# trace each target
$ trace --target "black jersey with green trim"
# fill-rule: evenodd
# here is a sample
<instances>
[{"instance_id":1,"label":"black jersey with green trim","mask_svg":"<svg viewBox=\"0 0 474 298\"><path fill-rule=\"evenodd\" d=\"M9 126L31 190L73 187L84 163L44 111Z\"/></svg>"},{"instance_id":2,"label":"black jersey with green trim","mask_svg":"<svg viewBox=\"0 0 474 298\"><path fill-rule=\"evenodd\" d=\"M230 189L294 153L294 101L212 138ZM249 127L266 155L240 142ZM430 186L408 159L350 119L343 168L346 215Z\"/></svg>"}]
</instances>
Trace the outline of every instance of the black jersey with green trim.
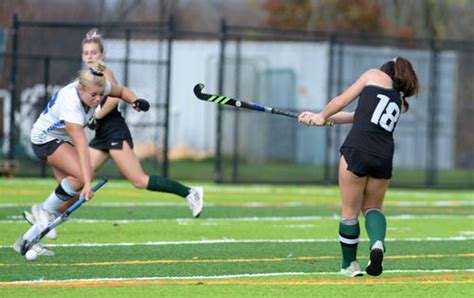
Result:
<instances>
[{"instance_id":1,"label":"black jersey with green trim","mask_svg":"<svg viewBox=\"0 0 474 298\"><path fill-rule=\"evenodd\" d=\"M369 85L364 87L360 95L354 116L353 125L342 146L343 147L353 147L376 156L392 158L394 153L394 149L393 132L401 113L401 99L400 92L395 89L388 89L372 85Z\"/></svg>"}]
</instances>

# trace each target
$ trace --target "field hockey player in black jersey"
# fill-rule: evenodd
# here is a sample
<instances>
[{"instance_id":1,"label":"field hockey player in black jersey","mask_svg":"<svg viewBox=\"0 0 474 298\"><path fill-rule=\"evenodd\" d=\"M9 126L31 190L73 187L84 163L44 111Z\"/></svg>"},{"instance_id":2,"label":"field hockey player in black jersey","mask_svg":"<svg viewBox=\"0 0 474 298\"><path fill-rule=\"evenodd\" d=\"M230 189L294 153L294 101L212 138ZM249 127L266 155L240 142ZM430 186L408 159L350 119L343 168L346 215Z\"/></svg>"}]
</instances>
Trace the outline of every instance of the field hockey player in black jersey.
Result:
<instances>
[{"instance_id":1,"label":"field hockey player in black jersey","mask_svg":"<svg viewBox=\"0 0 474 298\"><path fill-rule=\"evenodd\" d=\"M389 185L392 174L394 147L393 133L401 114L407 111L409 107L407 98L418 94L420 88L417 76L410 61L402 57L398 57L384 63L379 69L371 69L362 74L353 84L342 93L331 100L320 113L304 112L299 115L299 122L312 126L323 126L327 121L332 121L337 124L352 123L352 127L340 149L340 157L338 181L342 200L342 212L339 227L339 235L342 252L341 273L347 276L361 276L362 272L357 261L357 248L359 240L360 230L358 218L361 212L365 217L365 227L370 240L370 261L365 270L369 275L378 276L383 272L383 259L385 251L386 220L382 210L385 193ZM358 98L358 102L355 112L342 112L342 110Z\"/></svg>"}]
</instances>

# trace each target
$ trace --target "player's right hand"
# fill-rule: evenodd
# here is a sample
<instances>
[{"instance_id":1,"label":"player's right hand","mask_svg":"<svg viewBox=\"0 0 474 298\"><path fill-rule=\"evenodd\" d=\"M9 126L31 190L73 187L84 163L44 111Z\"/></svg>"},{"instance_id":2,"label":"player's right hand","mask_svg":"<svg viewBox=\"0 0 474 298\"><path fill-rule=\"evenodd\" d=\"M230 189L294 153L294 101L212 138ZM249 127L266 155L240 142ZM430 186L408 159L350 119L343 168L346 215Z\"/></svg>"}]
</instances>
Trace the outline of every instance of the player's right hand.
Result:
<instances>
[{"instance_id":1,"label":"player's right hand","mask_svg":"<svg viewBox=\"0 0 474 298\"><path fill-rule=\"evenodd\" d=\"M85 184L82 190L81 191L80 196L81 198L84 197L86 198L86 201L91 199L94 195L94 190L93 192L90 182L89 184Z\"/></svg>"},{"instance_id":2,"label":"player's right hand","mask_svg":"<svg viewBox=\"0 0 474 298\"><path fill-rule=\"evenodd\" d=\"M86 125L89 129L94 130L97 128L97 121L95 117L91 117L87 123Z\"/></svg>"}]
</instances>

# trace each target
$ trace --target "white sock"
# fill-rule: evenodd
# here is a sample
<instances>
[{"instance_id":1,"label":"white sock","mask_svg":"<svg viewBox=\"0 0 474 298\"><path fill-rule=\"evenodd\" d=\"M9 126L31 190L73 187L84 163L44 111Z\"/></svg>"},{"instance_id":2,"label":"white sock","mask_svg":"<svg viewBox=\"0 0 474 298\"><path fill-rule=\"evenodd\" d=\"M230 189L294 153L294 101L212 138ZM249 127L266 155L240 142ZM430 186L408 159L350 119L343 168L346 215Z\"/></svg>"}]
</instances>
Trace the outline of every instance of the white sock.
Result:
<instances>
[{"instance_id":1,"label":"white sock","mask_svg":"<svg viewBox=\"0 0 474 298\"><path fill-rule=\"evenodd\" d=\"M36 236L38 236L41 231L39 224L35 223L34 225L30 227L28 231L23 235L23 239L31 242Z\"/></svg>"},{"instance_id":2,"label":"white sock","mask_svg":"<svg viewBox=\"0 0 474 298\"><path fill-rule=\"evenodd\" d=\"M384 250L383 242L379 240L377 240L373 245L371 248L372 249L379 249Z\"/></svg>"},{"instance_id":3,"label":"white sock","mask_svg":"<svg viewBox=\"0 0 474 298\"><path fill-rule=\"evenodd\" d=\"M45 210L54 212L58 212L60 207L64 202L63 200L59 199L54 190L49 196L43 203L42 206Z\"/></svg>"},{"instance_id":4,"label":"white sock","mask_svg":"<svg viewBox=\"0 0 474 298\"><path fill-rule=\"evenodd\" d=\"M56 190L54 190L42 205L45 210L49 211L58 212L60 207L65 201L64 199L68 198L69 199L74 197L78 192L73 189L70 184L66 177L60 183L60 184L62 188L70 197L63 198L63 200L58 197L56 193Z\"/></svg>"}]
</instances>

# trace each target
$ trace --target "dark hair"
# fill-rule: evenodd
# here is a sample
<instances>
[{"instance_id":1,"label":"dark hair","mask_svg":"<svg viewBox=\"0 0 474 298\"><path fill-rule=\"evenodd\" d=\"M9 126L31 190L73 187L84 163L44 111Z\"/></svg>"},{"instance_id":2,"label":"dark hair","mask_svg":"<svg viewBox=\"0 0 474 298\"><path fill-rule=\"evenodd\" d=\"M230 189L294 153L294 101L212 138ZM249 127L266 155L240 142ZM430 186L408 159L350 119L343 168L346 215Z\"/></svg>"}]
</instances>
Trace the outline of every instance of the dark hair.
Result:
<instances>
[{"instance_id":1,"label":"dark hair","mask_svg":"<svg viewBox=\"0 0 474 298\"><path fill-rule=\"evenodd\" d=\"M97 28L94 28L92 29L86 33L86 37L82 40L81 44L81 48L87 43L94 43L98 44L100 52L103 53L104 51L104 47L102 37L99 33Z\"/></svg>"},{"instance_id":2,"label":"dark hair","mask_svg":"<svg viewBox=\"0 0 474 298\"><path fill-rule=\"evenodd\" d=\"M400 91L403 103L405 107L405 111L408 110L409 105L405 98L410 97L419 93L420 87L418 79L416 74L410 61L402 57L397 57L392 60L387 62L380 67L380 69L391 77L393 81L394 87Z\"/></svg>"}]
</instances>

